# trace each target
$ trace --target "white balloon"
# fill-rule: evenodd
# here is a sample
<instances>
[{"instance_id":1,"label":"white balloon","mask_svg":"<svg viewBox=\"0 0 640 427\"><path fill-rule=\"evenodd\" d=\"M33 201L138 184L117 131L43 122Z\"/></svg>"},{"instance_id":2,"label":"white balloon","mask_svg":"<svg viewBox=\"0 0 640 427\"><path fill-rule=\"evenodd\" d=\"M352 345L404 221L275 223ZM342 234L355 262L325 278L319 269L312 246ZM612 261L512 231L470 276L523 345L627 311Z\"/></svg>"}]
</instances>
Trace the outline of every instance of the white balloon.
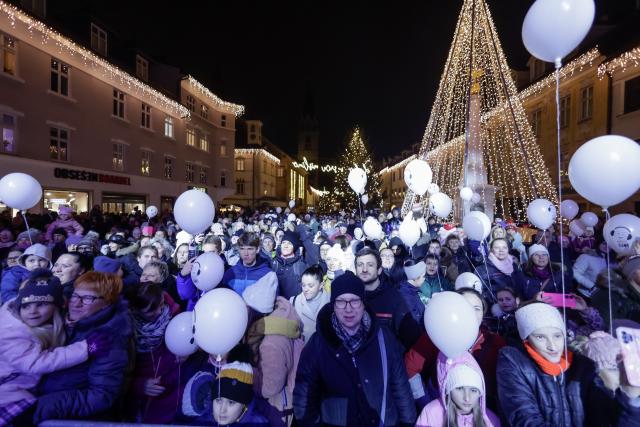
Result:
<instances>
[{"instance_id":1,"label":"white balloon","mask_svg":"<svg viewBox=\"0 0 640 427\"><path fill-rule=\"evenodd\" d=\"M425 194L432 180L433 173L430 167L426 161L419 159L413 159L406 165L404 172L404 179L409 189L416 194L421 196Z\"/></svg>"},{"instance_id":2,"label":"white balloon","mask_svg":"<svg viewBox=\"0 0 640 427\"><path fill-rule=\"evenodd\" d=\"M380 235L382 231L381 225L378 220L372 217L368 217L365 221L363 225L363 230L366 235L371 238L377 239Z\"/></svg>"},{"instance_id":3,"label":"white balloon","mask_svg":"<svg viewBox=\"0 0 640 427\"><path fill-rule=\"evenodd\" d=\"M150 219L154 217L158 214L158 210L156 206L151 205L147 207L146 212L148 218Z\"/></svg>"},{"instance_id":4,"label":"white balloon","mask_svg":"<svg viewBox=\"0 0 640 427\"><path fill-rule=\"evenodd\" d=\"M527 215L531 224L540 229L545 230L551 226L556 221L556 209L552 202L546 199L535 199L528 204L527 211Z\"/></svg>"},{"instance_id":5,"label":"white balloon","mask_svg":"<svg viewBox=\"0 0 640 427\"><path fill-rule=\"evenodd\" d=\"M348 183L351 189L358 194L362 194L366 186L367 181L367 177L366 172L362 169L358 167L355 167L350 170L348 177Z\"/></svg>"},{"instance_id":6,"label":"white balloon","mask_svg":"<svg viewBox=\"0 0 640 427\"><path fill-rule=\"evenodd\" d=\"M574 219L577 215L579 211L579 207L577 203L572 200L568 199L562 201L560 208L560 212L561 216L569 220Z\"/></svg>"},{"instance_id":7,"label":"white balloon","mask_svg":"<svg viewBox=\"0 0 640 427\"><path fill-rule=\"evenodd\" d=\"M522 38L526 48L533 56L548 62L555 62L559 61L577 47L587 34L593 22L595 11L595 5L593 0L537 0L530 8L524 20L522 31Z\"/></svg>"},{"instance_id":8,"label":"white balloon","mask_svg":"<svg viewBox=\"0 0 640 427\"><path fill-rule=\"evenodd\" d=\"M190 234L195 235L209 228L213 221L215 213L213 201L205 192L193 189L183 192L177 199L174 206L174 217L181 228Z\"/></svg>"},{"instance_id":9,"label":"white balloon","mask_svg":"<svg viewBox=\"0 0 640 427\"><path fill-rule=\"evenodd\" d=\"M194 334L196 344L210 355L223 355L232 349L244 335L248 321L248 311L245 303L241 296L231 289L218 288L207 292L199 299L194 308Z\"/></svg>"},{"instance_id":10,"label":"white balloon","mask_svg":"<svg viewBox=\"0 0 640 427\"><path fill-rule=\"evenodd\" d=\"M290 200L288 205L289 207L289 208L293 209L295 206L295 202L294 200Z\"/></svg>"},{"instance_id":11,"label":"white balloon","mask_svg":"<svg viewBox=\"0 0 640 427\"><path fill-rule=\"evenodd\" d=\"M416 221L411 218L408 214L400 225L398 230L399 234L399 237L402 241L407 247L412 247L419 240L420 236L420 230L419 226Z\"/></svg>"},{"instance_id":12,"label":"white balloon","mask_svg":"<svg viewBox=\"0 0 640 427\"><path fill-rule=\"evenodd\" d=\"M42 196L42 188L39 182L34 178L27 174L17 172L5 175L0 181L0 200L6 205L14 209L25 210L33 207L39 202Z\"/></svg>"},{"instance_id":13,"label":"white balloon","mask_svg":"<svg viewBox=\"0 0 640 427\"><path fill-rule=\"evenodd\" d=\"M170 352L177 356L182 357L191 355L199 348L195 343L195 339L193 335L193 312L188 311L188 312L179 313L170 321L165 330L165 345Z\"/></svg>"},{"instance_id":14,"label":"white balloon","mask_svg":"<svg viewBox=\"0 0 640 427\"><path fill-rule=\"evenodd\" d=\"M603 230L603 235L608 245L619 255L633 255L634 251L633 246L636 240L640 238L640 218L630 214L620 214L612 217L605 223Z\"/></svg>"},{"instance_id":15,"label":"white balloon","mask_svg":"<svg viewBox=\"0 0 640 427\"><path fill-rule=\"evenodd\" d=\"M368 203L369 199L367 194L363 194L361 197L361 199L362 203L366 205Z\"/></svg>"},{"instance_id":16,"label":"white balloon","mask_svg":"<svg viewBox=\"0 0 640 427\"><path fill-rule=\"evenodd\" d=\"M586 228L585 224L579 219L575 219L577 220L572 220L569 224L569 228L572 233L577 237L584 235Z\"/></svg>"},{"instance_id":17,"label":"white balloon","mask_svg":"<svg viewBox=\"0 0 640 427\"><path fill-rule=\"evenodd\" d=\"M482 241L488 237L491 230L491 222L487 215L479 211L472 211L465 215L463 219L463 230L470 240Z\"/></svg>"},{"instance_id":18,"label":"white balloon","mask_svg":"<svg viewBox=\"0 0 640 427\"><path fill-rule=\"evenodd\" d=\"M479 193L474 192L472 196L471 201L474 203L479 203L481 201L481 197Z\"/></svg>"},{"instance_id":19,"label":"white balloon","mask_svg":"<svg viewBox=\"0 0 640 427\"><path fill-rule=\"evenodd\" d=\"M468 201L472 199L473 195L473 191L471 188L467 187L463 187L460 191L460 198L463 200Z\"/></svg>"},{"instance_id":20,"label":"white balloon","mask_svg":"<svg viewBox=\"0 0 640 427\"><path fill-rule=\"evenodd\" d=\"M455 290L466 288L470 288L475 290L480 293L482 293L482 282L477 275L469 272L464 272L459 274L455 281Z\"/></svg>"},{"instance_id":21,"label":"white balloon","mask_svg":"<svg viewBox=\"0 0 640 427\"><path fill-rule=\"evenodd\" d=\"M429 208L436 216L441 217L447 217L450 213L452 209L453 203L450 197L444 193L439 192L429 197Z\"/></svg>"},{"instance_id":22,"label":"white balloon","mask_svg":"<svg viewBox=\"0 0 640 427\"><path fill-rule=\"evenodd\" d=\"M287 218L288 221L290 222L294 222L296 219L296 215L292 213L290 213Z\"/></svg>"},{"instance_id":23,"label":"white balloon","mask_svg":"<svg viewBox=\"0 0 640 427\"><path fill-rule=\"evenodd\" d=\"M479 327L473 308L462 295L454 292L445 291L443 292L435 293L426 305L424 316L424 322L427 333L437 348L449 358L454 358L469 350L478 337Z\"/></svg>"},{"instance_id":24,"label":"white balloon","mask_svg":"<svg viewBox=\"0 0 640 427\"><path fill-rule=\"evenodd\" d=\"M195 286L202 291L209 291L213 289L221 282L224 272L224 263L219 255L212 252L207 252L198 256L194 262L191 272L191 278Z\"/></svg>"},{"instance_id":25,"label":"white balloon","mask_svg":"<svg viewBox=\"0 0 640 427\"><path fill-rule=\"evenodd\" d=\"M282 208L280 207L276 207L276 213L280 214L282 212Z\"/></svg>"},{"instance_id":26,"label":"white balloon","mask_svg":"<svg viewBox=\"0 0 640 427\"><path fill-rule=\"evenodd\" d=\"M602 207L607 208L620 203L635 193L640 187L640 146L634 141L626 137L614 135L607 135L592 139L581 146L571 158L568 169L569 179L574 189L586 199Z\"/></svg>"},{"instance_id":27,"label":"white balloon","mask_svg":"<svg viewBox=\"0 0 640 427\"><path fill-rule=\"evenodd\" d=\"M425 234L428 232L428 226L424 218L425 217L420 217L417 221L417 223L422 233Z\"/></svg>"},{"instance_id":28,"label":"white balloon","mask_svg":"<svg viewBox=\"0 0 640 427\"><path fill-rule=\"evenodd\" d=\"M598 217L595 213L591 212L584 212L580 218L583 224L588 227L595 227L599 221Z\"/></svg>"},{"instance_id":29,"label":"white balloon","mask_svg":"<svg viewBox=\"0 0 640 427\"><path fill-rule=\"evenodd\" d=\"M435 183L432 183L428 186L427 191L429 195L433 195L439 193L440 191L440 190L439 186Z\"/></svg>"}]
</instances>

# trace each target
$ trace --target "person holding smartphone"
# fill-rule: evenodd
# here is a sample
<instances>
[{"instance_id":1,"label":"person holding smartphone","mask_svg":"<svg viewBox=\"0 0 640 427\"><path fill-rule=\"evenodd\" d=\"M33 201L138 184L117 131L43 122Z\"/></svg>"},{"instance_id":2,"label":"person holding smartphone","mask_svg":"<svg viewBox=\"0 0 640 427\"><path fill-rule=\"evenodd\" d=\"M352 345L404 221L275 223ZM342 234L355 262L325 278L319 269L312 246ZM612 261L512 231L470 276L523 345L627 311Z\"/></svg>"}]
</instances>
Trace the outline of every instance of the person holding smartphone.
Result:
<instances>
[{"instance_id":1,"label":"person holding smartphone","mask_svg":"<svg viewBox=\"0 0 640 427\"><path fill-rule=\"evenodd\" d=\"M524 301L532 300L538 292L563 293L562 280L564 274L564 292L568 293L572 286L572 272L567 267L563 268L562 263L551 263L548 250L545 246L539 244L535 244L530 247L528 252L529 256L528 262L523 269L524 277L524 281L521 293Z\"/></svg>"}]
</instances>

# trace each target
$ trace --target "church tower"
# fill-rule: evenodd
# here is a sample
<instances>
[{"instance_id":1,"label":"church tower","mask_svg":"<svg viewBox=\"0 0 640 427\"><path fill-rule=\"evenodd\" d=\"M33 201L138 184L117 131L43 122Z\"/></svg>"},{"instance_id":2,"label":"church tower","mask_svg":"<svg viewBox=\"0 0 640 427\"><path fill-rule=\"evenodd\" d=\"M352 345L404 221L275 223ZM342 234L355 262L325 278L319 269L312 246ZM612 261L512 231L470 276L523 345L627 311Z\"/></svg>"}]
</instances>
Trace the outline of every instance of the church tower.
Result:
<instances>
[{"instance_id":1,"label":"church tower","mask_svg":"<svg viewBox=\"0 0 640 427\"><path fill-rule=\"evenodd\" d=\"M305 156L309 163L313 163L318 164L319 160L319 129L312 92L309 88L306 93L298 133L298 138L297 161L301 162Z\"/></svg>"}]
</instances>

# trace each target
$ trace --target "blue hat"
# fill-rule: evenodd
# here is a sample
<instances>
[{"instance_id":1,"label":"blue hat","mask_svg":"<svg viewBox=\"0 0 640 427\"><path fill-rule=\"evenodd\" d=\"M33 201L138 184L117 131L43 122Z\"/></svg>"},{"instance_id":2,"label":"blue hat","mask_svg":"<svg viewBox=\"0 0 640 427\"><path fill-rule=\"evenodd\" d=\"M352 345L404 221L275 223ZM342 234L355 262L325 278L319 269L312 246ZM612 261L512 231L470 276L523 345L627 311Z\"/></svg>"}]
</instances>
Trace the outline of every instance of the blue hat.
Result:
<instances>
[{"instance_id":1,"label":"blue hat","mask_svg":"<svg viewBox=\"0 0 640 427\"><path fill-rule=\"evenodd\" d=\"M60 308L63 304L63 290L60 281L50 270L43 268L39 268L30 272L27 280L18 292L17 301L19 305L37 302L46 302L51 303Z\"/></svg>"},{"instance_id":2,"label":"blue hat","mask_svg":"<svg viewBox=\"0 0 640 427\"><path fill-rule=\"evenodd\" d=\"M102 273L117 273L121 267L121 262L117 259L113 259L106 256L99 256L94 259L94 271Z\"/></svg>"}]
</instances>

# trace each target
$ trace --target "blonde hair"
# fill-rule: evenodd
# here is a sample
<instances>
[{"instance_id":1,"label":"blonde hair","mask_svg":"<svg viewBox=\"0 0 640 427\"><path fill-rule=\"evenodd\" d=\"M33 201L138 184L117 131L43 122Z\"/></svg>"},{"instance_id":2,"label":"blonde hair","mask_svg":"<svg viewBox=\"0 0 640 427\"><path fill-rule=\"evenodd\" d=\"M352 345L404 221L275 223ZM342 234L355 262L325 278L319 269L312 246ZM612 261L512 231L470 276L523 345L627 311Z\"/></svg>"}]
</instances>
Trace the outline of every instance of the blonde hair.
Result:
<instances>
[{"instance_id":1,"label":"blonde hair","mask_svg":"<svg viewBox=\"0 0 640 427\"><path fill-rule=\"evenodd\" d=\"M29 327L31 334L40 342L42 351L46 350L50 350L64 345L65 339L64 320L58 307L55 307L53 314L51 323L44 324L36 327ZM20 311L20 305L15 300L8 304L10 312L18 319L22 321L19 311Z\"/></svg>"}]
</instances>

